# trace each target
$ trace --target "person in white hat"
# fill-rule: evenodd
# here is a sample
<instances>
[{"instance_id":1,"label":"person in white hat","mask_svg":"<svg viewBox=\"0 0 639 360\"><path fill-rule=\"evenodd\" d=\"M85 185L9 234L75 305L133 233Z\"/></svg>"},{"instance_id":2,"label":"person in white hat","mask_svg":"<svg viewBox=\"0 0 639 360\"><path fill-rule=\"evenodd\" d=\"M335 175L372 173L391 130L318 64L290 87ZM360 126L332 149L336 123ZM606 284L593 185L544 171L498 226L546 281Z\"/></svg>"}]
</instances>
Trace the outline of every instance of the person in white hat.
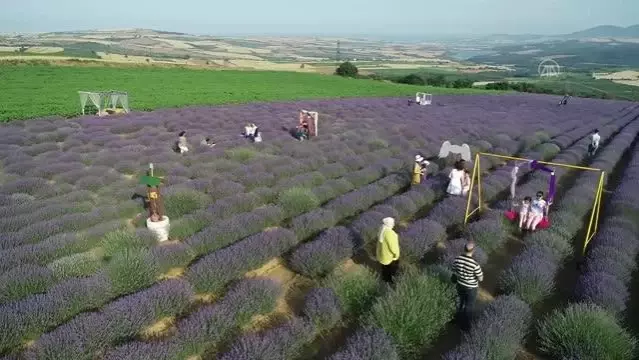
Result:
<instances>
[{"instance_id":1,"label":"person in white hat","mask_svg":"<svg viewBox=\"0 0 639 360\"><path fill-rule=\"evenodd\" d=\"M423 158L424 157L419 154L415 156L415 162L413 170L412 184L414 185L419 184L421 183L422 177L426 177L426 167L429 163L428 161Z\"/></svg>"}]
</instances>

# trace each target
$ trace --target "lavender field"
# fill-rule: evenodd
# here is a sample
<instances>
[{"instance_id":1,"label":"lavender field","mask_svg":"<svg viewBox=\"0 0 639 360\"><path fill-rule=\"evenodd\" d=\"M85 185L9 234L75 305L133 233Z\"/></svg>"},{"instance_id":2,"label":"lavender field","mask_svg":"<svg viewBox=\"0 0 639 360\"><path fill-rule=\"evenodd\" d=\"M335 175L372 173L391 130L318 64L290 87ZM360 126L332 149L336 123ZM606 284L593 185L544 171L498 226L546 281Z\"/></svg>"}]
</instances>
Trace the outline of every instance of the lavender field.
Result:
<instances>
[{"instance_id":1,"label":"lavender field","mask_svg":"<svg viewBox=\"0 0 639 360\"><path fill-rule=\"evenodd\" d=\"M512 95L504 96L439 96L431 106L406 106L406 99L384 98L199 107L132 113L118 117L48 118L9 122L0 128L0 359L174 360L178 359L269 360L321 359L342 360L444 359L448 360L527 359L631 360L638 354L637 335L629 325L638 312L628 304L639 301L632 279L638 279L639 199L635 184L639 177L639 104L626 102L574 98L568 107L558 107L556 98L548 96ZM486 209L464 226L465 198L443 196L453 159L436 159L444 140L469 144L472 150L599 168L608 174L598 232L582 258L583 232L589 217L599 173L557 169L558 191L551 212L552 228L523 236L502 217L513 163L482 157L482 190ZM450 265L470 237L479 245L475 257L485 270L476 317L469 331L460 334L453 322L456 292L450 280ZM401 250L401 273L392 288L382 283L373 254L382 217L396 218ZM164 183L160 188L170 225L169 241L159 243L146 227L145 188L139 181L151 162ZM290 136L300 109L319 111L319 136L300 142ZM517 193L530 194L547 188L548 177L521 168ZM428 178L420 185L410 185L413 158L418 152L431 161ZM240 135L248 122L259 126L264 142L252 143ZM593 157L587 157L589 136L596 127L601 133L601 147ZM190 151L180 155L172 149L180 131L186 131ZM216 147L199 144L209 136Z\"/></svg>"}]
</instances>

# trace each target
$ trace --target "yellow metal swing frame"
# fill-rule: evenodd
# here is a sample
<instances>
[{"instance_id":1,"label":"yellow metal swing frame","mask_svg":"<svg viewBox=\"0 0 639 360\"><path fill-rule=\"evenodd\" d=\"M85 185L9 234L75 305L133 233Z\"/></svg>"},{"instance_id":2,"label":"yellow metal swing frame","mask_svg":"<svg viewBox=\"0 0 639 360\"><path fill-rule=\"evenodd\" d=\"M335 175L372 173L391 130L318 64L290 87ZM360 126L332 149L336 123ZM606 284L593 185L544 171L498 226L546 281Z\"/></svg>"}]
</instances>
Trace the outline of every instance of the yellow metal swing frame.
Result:
<instances>
[{"instance_id":1,"label":"yellow metal swing frame","mask_svg":"<svg viewBox=\"0 0 639 360\"><path fill-rule=\"evenodd\" d=\"M464 224L466 224L471 216L477 212L481 212L483 203L482 201L480 160L482 156L503 159L503 160L524 161L529 162L533 160L490 153L480 152L476 154L472 174L470 188L468 195ZM585 254L587 246L597 232L600 213L605 176L605 172L600 169L573 165L550 162L538 161L538 163L551 166L567 168L575 170L591 171L595 171L600 173L598 185L597 185L595 198L592 205L588 228L584 241L582 253ZM475 187L477 194L477 207L471 210L471 204Z\"/></svg>"}]
</instances>

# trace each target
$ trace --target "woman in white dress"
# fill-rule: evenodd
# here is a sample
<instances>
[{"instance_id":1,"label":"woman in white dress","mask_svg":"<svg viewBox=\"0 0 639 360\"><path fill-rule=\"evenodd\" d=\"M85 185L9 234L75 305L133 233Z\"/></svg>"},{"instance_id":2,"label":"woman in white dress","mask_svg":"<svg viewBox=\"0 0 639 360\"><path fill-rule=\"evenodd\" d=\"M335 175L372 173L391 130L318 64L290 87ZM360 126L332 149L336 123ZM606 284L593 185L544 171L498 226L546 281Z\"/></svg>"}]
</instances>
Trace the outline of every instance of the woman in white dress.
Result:
<instances>
[{"instance_id":1,"label":"woman in white dress","mask_svg":"<svg viewBox=\"0 0 639 360\"><path fill-rule=\"evenodd\" d=\"M455 163L454 168L449 175L449 180L450 178L449 184L447 189L447 193L453 195L462 195L463 189L463 180L465 175L464 168L464 161L459 161Z\"/></svg>"}]
</instances>

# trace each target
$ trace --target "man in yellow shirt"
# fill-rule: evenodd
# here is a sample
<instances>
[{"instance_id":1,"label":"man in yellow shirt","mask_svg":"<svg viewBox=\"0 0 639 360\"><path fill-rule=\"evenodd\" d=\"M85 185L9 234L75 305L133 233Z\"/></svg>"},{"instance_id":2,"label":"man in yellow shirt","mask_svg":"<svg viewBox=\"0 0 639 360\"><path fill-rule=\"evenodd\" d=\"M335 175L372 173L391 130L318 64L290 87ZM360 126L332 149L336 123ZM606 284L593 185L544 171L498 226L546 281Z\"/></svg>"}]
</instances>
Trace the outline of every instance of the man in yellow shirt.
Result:
<instances>
[{"instance_id":1,"label":"man in yellow shirt","mask_svg":"<svg viewBox=\"0 0 639 360\"><path fill-rule=\"evenodd\" d=\"M398 239L398 234L393 229L396 221L391 217L383 218L383 224L380 231L377 245L376 254L377 261L382 265L382 276L383 280L389 283L393 283L393 278L397 272L399 264L398 262L400 254Z\"/></svg>"}]
</instances>

